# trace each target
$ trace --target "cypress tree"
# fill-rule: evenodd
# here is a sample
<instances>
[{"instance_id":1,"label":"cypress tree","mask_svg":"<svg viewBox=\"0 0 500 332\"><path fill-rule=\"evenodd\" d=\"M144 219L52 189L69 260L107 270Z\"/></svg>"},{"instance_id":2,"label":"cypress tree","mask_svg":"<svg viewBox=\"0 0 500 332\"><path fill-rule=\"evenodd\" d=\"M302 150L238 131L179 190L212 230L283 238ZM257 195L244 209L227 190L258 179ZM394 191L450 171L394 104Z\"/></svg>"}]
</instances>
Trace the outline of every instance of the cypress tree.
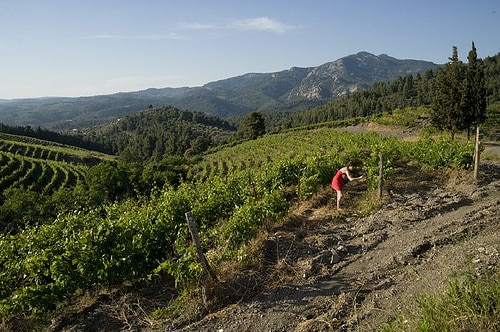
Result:
<instances>
[{"instance_id":1,"label":"cypress tree","mask_svg":"<svg viewBox=\"0 0 500 332\"><path fill-rule=\"evenodd\" d=\"M435 74L435 92L433 101L432 108L431 118L433 123L437 128L442 129L447 129L451 128L452 124L452 119L451 114L447 111L452 108L450 98L448 97L450 94L451 84L449 76L447 73L447 68L448 64L444 67L440 68L436 70Z\"/></svg>"},{"instance_id":2,"label":"cypress tree","mask_svg":"<svg viewBox=\"0 0 500 332\"><path fill-rule=\"evenodd\" d=\"M436 92L434 100L432 119L437 128L450 130L453 140L455 131L466 128L465 109L463 94L465 87L465 66L458 58L457 46L454 46L452 56L444 67L438 70L436 76Z\"/></svg>"},{"instance_id":3,"label":"cypress tree","mask_svg":"<svg viewBox=\"0 0 500 332\"><path fill-rule=\"evenodd\" d=\"M466 73L465 91L463 97L463 102L465 106L468 134L468 138L470 138L470 132L471 126L475 127L486 120L486 99L485 76L482 60L477 58L477 51L474 42L472 42L472 47L468 55L468 61Z\"/></svg>"},{"instance_id":4,"label":"cypress tree","mask_svg":"<svg viewBox=\"0 0 500 332\"><path fill-rule=\"evenodd\" d=\"M262 136L266 133L265 126L265 121L261 113L257 112L250 112L243 120L242 125L242 129L243 137L247 139L255 139L260 136Z\"/></svg>"}]
</instances>

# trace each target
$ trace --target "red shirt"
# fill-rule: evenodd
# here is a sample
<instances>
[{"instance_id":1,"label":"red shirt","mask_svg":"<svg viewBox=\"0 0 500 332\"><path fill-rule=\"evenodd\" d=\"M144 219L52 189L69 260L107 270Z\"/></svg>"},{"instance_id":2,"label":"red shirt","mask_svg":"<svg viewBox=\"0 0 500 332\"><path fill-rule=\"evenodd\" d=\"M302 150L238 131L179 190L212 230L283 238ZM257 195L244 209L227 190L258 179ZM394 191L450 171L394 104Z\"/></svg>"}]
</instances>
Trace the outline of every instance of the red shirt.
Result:
<instances>
[{"instance_id":1,"label":"red shirt","mask_svg":"<svg viewBox=\"0 0 500 332\"><path fill-rule=\"evenodd\" d=\"M343 170L338 170L332 180L331 186L334 190L341 191L344 185L344 181L345 175L342 171Z\"/></svg>"}]
</instances>

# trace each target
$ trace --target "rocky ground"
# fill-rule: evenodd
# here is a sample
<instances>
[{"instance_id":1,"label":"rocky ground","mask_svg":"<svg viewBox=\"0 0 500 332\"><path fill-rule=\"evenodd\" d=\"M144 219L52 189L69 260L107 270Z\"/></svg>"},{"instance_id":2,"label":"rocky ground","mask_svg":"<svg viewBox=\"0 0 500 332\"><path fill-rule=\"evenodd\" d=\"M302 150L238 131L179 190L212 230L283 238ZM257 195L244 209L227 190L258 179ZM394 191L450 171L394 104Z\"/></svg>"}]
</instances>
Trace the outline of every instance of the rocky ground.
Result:
<instances>
[{"instance_id":1,"label":"rocky ground","mask_svg":"<svg viewBox=\"0 0 500 332\"><path fill-rule=\"evenodd\" d=\"M473 181L471 172L444 171L437 174L421 173L410 165L404 167L386 183L380 208L367 215L356 215L367 193L364 182L351 183L346 187L345 211L335 212L335 198L329 186L312 199L297 205L291 215L279 225L269 230L261 240L255 252L257 265L238 274L228 273L215 283L209 308L203 316L193 320L189 325L166 322L160 325L146 319L151 310L169 300L170 290L160 285L135 288L134 292L120 292L91 299L89 305L76 314L55 320L49 331L175 331L179 332L306 331L369 331L393 319L398 315L406 316L416 310L418 297L422 294L438 294L445 290L451 277L464 270L480 274L498 268L500 263L500 161L498 157L482 162L479 181Z\"/></svg>"}]
</instances>

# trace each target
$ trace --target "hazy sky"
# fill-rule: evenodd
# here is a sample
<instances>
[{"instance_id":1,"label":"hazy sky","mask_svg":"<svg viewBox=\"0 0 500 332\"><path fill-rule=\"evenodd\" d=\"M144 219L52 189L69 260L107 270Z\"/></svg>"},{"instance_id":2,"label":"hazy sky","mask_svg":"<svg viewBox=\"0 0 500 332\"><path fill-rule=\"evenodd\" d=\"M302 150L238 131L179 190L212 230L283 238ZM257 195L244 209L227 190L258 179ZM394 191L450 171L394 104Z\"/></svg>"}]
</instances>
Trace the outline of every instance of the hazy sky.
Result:
<instances>
[{"instance_id":1,"label":"hazy sky","mask_svg":"<svg viewBox=\"0 0 500 332\"><path fill-rule=\"evenodd\" d=\"M466 62L468 53L474 40L480 59L500 53L500 1L496 0L360 0L356 1L318 0L301 1L289 0L136 0L0 0L0 99L52 96L86 96L140 90L153 87L199 86L209 82L253 72L263 73L285 70L291 67L313 67L361 51L367 51L376 55L385 54L401 59L415 59L443 63L451 56L453 46L457 46L460 60Z\"/></svg>"}]
</instances>

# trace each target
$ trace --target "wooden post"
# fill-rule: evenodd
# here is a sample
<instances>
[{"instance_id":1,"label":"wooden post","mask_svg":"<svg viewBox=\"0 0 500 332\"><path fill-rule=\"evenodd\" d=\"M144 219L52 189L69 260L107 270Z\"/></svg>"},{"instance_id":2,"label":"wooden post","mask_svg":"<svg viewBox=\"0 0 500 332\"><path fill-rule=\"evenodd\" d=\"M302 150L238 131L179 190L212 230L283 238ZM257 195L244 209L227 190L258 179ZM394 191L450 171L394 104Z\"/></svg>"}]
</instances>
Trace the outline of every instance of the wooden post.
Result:
<instances>
[{"instance_id":1,"label":"wooden post","mask_svg":"<svg viewBox=\"0 0 500 332\"><path fill-rule=\"evenodd\" d=\"M297 190L297 194L300 202L301 198L301 171L300 167L299 167L297 175L298 177Z\"/></svg>"},{"instance_id":2,"label":"wooden post","mask_svg":"<svg viewBox=\"0 0 500 332\"><path fill-rule=\"evenodd\" d=\"M384 168L383 160L383 156L381 152L379 155L380 160L379 169L379 173L378 192L378 196L379 200L382 196L383 182L383 166Z\"/></svg>"},{"instance_id":3,"label":"wooden post","mask_svg":"<svg viewBox=\"0 0 500 332\"><path fill-rule=\"evenodd\" d=\"M210 273L213 278L216 279L215 276L210 269L207 261L202 251L200 243L196 226L194 222L193 216L191 211L185 213L186 218L188 225L189 230L196 249L198 262L202 265L202 274L201 278L203 303L206 305L209 296L208 281L208 274Z\"/></svg>"},{"instance_id":4,"label":"wooden post","mask_svg":"<svg viewBox=\"0 0 500 332\"><path fill-rule=\"evenodd\" d=\"M476 128L475 151L474 156L474 180L477 181L478 179L479 168L480 156L479 146L480 144L480 130L478 125Z\"/></svg>"}]
</instances>

